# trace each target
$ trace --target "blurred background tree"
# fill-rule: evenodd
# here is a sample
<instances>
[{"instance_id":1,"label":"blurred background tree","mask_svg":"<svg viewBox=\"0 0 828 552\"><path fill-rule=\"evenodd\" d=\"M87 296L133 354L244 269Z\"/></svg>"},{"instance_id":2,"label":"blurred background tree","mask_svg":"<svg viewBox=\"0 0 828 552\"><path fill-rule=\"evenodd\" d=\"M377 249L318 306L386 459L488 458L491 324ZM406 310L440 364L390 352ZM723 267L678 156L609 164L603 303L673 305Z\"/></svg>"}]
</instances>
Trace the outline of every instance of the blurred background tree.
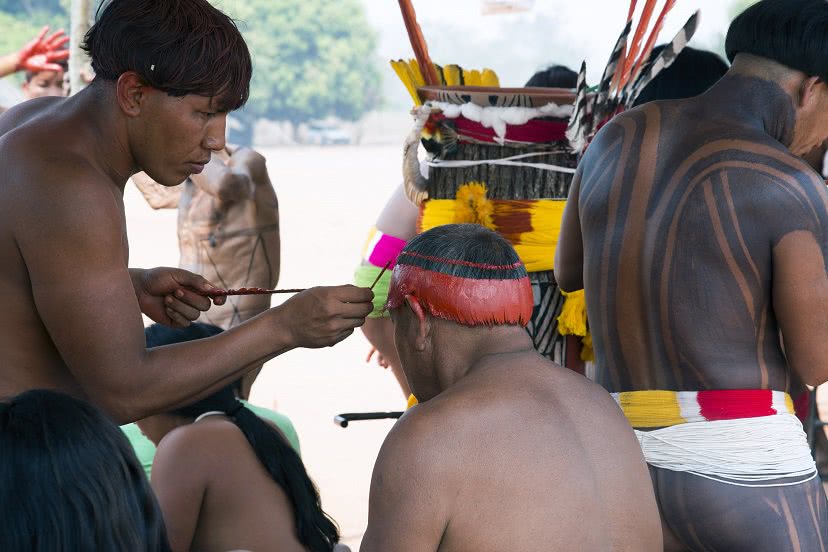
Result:
<instances>
[{"instance_id":1,"label":"blurred background tree","mask_svg":"<svg viewBox=\"0 0 828 552\"><path fill-rule=\"evenodd\" d=\"M234 116L244 125L240 135L233 136L234 141L248 144L253 122L260 118L289 121L296 127L300 123L331 116L350 121L358 120L368 110L377 107L381 99L379 61L376 52L376 33L367 20L362 1L356 0L226 0L223 6L238 22L253 55L254 69L250 100L247 106Z\"/></svg>"},{"instance_id":2,"label":"blurred background tree","mask_svg":"<svg viewBox=\"0 0 828 552\"><path fill-rule=\"evenodd\" d=\"M377 37L366 16L361 0L218 0L213 3L236 19L253 55L254 69L250 101L244 110L233 114L242 127L234 132L233 141L250 144L255 121L264 118L291 122L294 126L307 121L332 117L350 121L358 120L368 110L378 107L381 100L379 60L376 53ZM72 0L0 0L0 53L15 51L36 35L43 25L69 30L69 8Z\"/></svg>"}]
</instances>

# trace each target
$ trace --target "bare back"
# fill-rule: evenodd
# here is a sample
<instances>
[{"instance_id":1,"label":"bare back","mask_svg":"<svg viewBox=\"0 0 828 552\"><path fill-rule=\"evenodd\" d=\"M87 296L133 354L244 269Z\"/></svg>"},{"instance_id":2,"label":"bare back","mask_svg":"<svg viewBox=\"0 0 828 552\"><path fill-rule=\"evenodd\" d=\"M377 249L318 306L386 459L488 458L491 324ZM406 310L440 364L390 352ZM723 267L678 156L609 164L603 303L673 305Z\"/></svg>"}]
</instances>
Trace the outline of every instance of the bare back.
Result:
<instances>
[{"instance_id":1,"label":"bare back","mask_svg":"<svg viewBox=\"0 0 828 552\"><path fill-rule=\"evenodd\" d=\"M368 527L362 550L384 550L392 542L394 551L437 549L443 552L490 550L528 551L533 550L660 550L661 536L658 513L647 472L636 438L613 400L604 391L581 376L549 362L533 352L496 355L437 397L417 407L399 422L384 445L375 469ZM396 496L394 477L409 478L407 496ZM400 475L382 469L395 463L399 463ZM440 543L433 549L419 534ZM395 503L383 504L382 496L395 498Z\"/></svg>"},{"instance_id":2,"label":"bare back","mask_svg":"<svg viewBox=\"0 0 828 552\"><path fill-rule=\"evenodd\" d=\"M816 174L766 131L726 108L709 95L677 102L656 102L616 117L594 140L582 161L578 202L583 242L584 276L590 326L594 337L599 383L611 391L647 389L689 390L747 388L789 390L790 374L780 338L780 326L785 334L789 355L803 330L791 315L786 328L779 317L780 308L791 308L791 302L778 291L784 278L779 269L784 247L798 238L815 246L796 247L796 256L813 264L824 280L828 195ZM757 98L771 98L784 108L783 91L765 81L746 82ZM793 114L782 114L780 120L791 119Z\"/></svg>"},{"instance_id":3,"label":"bare back","mask_svg":"<svg viewBox=\"0 0 828 552\"><path fill-rule=\"evenodd\" d=\"M195 424L184 426L173 431L160 443L153 467L153 486L164 514L171 545L175 551L191 549L205 552L235 550L278 550L288 552L305 552L296 536L294 515L289 498L268 473L239 428L225 418L210 417Z\"/></svg>"}]
</instances>

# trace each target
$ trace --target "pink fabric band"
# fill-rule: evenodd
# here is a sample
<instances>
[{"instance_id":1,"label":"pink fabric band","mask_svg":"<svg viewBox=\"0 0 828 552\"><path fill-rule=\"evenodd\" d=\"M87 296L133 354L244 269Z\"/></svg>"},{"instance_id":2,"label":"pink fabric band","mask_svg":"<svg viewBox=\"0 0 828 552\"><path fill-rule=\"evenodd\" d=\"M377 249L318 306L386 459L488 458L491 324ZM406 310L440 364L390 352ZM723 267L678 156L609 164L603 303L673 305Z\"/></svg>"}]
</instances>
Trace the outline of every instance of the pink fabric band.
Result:
<instances>
[{"instance_id":1,"label":"pink fabric band","mask_svg":"<svg viewBox=\"0 0 828 552\"><path fill-rule=\"evenodd\" d=\"M404 247L406 243L404 240L385 234L377 230L366 248L366 260L371 264L378 267L384 267L391 261L390 270L395 266L397 258Z\"/></svg>"}]
</instances>

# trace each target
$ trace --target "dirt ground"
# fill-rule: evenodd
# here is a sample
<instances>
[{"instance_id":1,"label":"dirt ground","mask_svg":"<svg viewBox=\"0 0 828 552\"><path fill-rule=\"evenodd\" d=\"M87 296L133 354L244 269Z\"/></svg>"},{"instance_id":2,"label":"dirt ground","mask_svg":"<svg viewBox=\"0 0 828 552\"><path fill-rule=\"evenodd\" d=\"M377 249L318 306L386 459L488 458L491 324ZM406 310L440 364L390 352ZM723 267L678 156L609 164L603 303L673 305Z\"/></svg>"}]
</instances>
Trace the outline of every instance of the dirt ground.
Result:
<instances>
[{"instance_id":1,"label":"dirt ground","mask_svg":"<svg viewBox=\"0 0 828 552\"><path fill-rule=\"evenodd\" d=\"M340 525L344 543L357 548L367 523L368 495L371 471L380 446L393 421L354 422L345 430L333 424L335 414L345 412L402 410L406 404L391 372L364 361L370 346L359 331L332 349L292 351L267 363L250 395L253 403L277 409L291 418L300 436L304 460L321 493L324 508ZM282 248L280 286L289 288L350 283L368 232L393 188L401 181L401 147L394 146L337 147L267 149L268 168L280 201ZM177 266L176 211L152 211L130 184L125 195L132 267Z\"/></svg>"},{"instance_id":2,"label":"dirt ground","mask_svg":"<svg viewBox=\"0 0 828 552\"><path fill-rule=\"evenodd\" d=\"M253 388L252 403L277 409L292 419L300 436L304 460L321 493L324 508L339 523L344 543L357 550L367 522L370 476L376 456L392 421L355 422L345 430L333 424L335 414L345 412L401 410L406 403L391 373L365 361L369 345L359 331L332 349L292 351L268 363ZM282 262L280 286L289 288L350 283L368 231L395 185L401 180L401 146L345 146L271 149L263 150L280 202L282 241ZM176 266L178 260L175 211L152 212L134 188L129 185L125 194L132 267ZM828 413L828 391L821 394L822 412Z\"/></svg>"}]
</instances>

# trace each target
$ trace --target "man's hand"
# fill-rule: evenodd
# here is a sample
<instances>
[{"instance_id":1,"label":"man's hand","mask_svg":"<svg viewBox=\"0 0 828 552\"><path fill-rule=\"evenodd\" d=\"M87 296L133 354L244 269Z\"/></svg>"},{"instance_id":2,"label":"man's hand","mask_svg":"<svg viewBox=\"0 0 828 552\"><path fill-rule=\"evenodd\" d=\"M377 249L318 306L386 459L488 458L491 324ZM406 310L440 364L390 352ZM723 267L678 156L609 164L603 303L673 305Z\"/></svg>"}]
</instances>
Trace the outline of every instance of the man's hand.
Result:
<instances>
[{"instance_id":1,"label":"man's hand","mask_svg":"<svg viewBox=\"0 0 828 552\"><path fill-rule=\"evenodd\" d=\"M17 70L26 70L31 72L50 71L63 71L62 67L54 62L65 60L69 57L69 51L63 48L70 40L63 30L59 30L47 37L49 27L45 26L38 35L22 48L18 54L17 65Z\"/></svg>"},{"instance_id":2,"label":"man's hand","mask_svg":"<svg viewBox=\"0 0 828 552\"><path fill-rule=\"evenodd\" d=\"M148 270L131 269L130 272L141 311L154 321L172 327L185 327L198 318L203 311L207 311L211 305L211 300L197 292L217 289L214 285L202 277L188 271L176 268L162 267ZM225 303L226 297L217 297L212 300L217 306Z\"/></svg>"},{"instance_id":3,"label":"man's hand","mask_svg":"<svg viewBox=\"0 0 828 552\"><path fill-rule=\"evenodd\" d=\"M319 287L310 289L298 294L279 307L284 312L295 346L309 348L319 348L334 345L349 336L355 328L361 326L373 308L373 293L370 289L349 285L334 287Z\"/></svg>"}]
</instances>

